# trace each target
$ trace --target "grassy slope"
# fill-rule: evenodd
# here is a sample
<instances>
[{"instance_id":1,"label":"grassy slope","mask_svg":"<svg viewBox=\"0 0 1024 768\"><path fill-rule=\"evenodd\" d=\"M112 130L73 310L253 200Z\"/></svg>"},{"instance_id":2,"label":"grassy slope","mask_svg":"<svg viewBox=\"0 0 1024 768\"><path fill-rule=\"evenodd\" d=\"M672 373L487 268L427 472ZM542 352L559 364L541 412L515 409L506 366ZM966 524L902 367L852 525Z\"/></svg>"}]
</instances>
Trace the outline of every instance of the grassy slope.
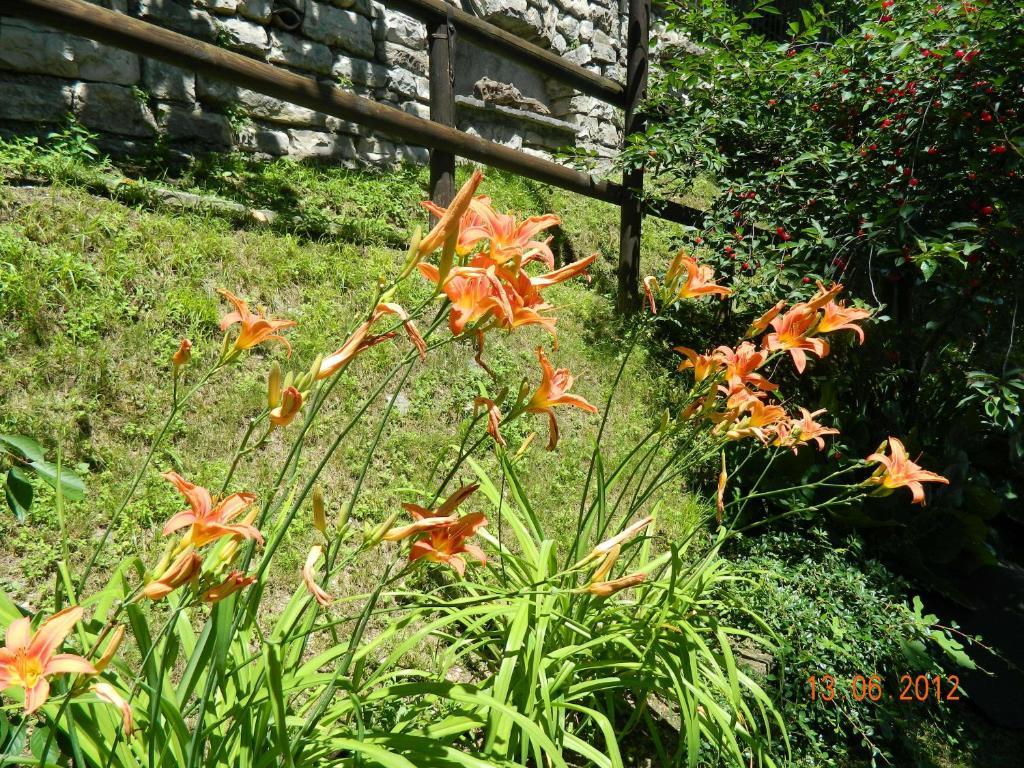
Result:
<instances>
[{"instance_id":1,"label":"grassy slope","mask_svg":"<svg viewBox=\"0 0 1024 768\"><path fill-rule=\"evenodd\" d=\"M222 286L299 323L292 337L297 368L340 346L368 299L376 277L393 269L403 254L392 245L398 235L425 221L416 203L423 196L424 174L418 170L382 175L278 163L256 168L228 160L185 174L178 183L287 214L275 228L243 228L218 215L157 210L89 194L96 165L9 144L0 146L0 166L9 184L0 188L0 389L0 431L34 435L70 464L88 464L90 494L68 511L74 558L86 557L164 419L170 396L167 360L182 336L193 339L195 360L212 362L221 343L216 321L225 310L214 291ZM605 255L591 287L579 280L549 292L559 309L559 348L552 359L580 376L575 390L597 404L606 400L622 348L608 293L617 227L615 208L493 172L484 187L499 207L525 214L555 210L566 220L559 245L567 258L599 250ZM283 351L261 348L216 383L176 425L113 537L118 553L156 557L154 538L160 523L181 506L179 497L157 474L172 466L198 482L218 488L235 445L263 398L266 366ZM471 362L472 350L457 346L444 348L416 370L399 399L402 411L386 432L355 515L376 522L411 495L401 489L427 487L438 461L450 461L460 419L487 376ZM598 419L574 412L562 417L562 441L556 453L543 451L546 423L533 422L541 436L530 449L534 468L527 477L534 503L560 531L570 530ZM59 549L58 527L46 489L40 486L30 525L18 526L8 514L0 514L0 582L29 601L43 593ZM617 454L651 424L665 395L662 371L640 349L631 359L606 435L608 452ZM337 427L392 365L397 351L384 344L359 359L305 456L316 458ZM540 330L528 329L489 345L488 359L500 373L538 377L533 349L549 340ZM375 419L345 442L324 475L328 498L343 502L358 472ZM236 475L236 486L263 492L289 443L278 435ZM361 243L306 239L293 233L327 228L361 237ZM666 227L648 227L651 252L665 252L671 232ZM295 576L309 526L303 520L296 530L290 573ZM683 504L668 515L685 527L700 513L694 505ZM16 186L26 176L64 183L34 187ZM429 294L418 285L400 300L408 306ZM510 432L513 445L525 432Z\"/></svg>"}]
</instances>

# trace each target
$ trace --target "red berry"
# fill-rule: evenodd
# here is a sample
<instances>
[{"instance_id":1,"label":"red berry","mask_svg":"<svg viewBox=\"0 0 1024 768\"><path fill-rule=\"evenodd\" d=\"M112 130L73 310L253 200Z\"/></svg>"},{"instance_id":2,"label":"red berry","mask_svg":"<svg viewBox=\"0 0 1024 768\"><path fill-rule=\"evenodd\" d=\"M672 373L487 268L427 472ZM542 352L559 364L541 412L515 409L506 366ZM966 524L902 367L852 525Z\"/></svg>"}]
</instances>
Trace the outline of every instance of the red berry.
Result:
<instances>
[{"instance_id":1,"label":"red berry","mask_svg":"<svg viewBox=\"0 0 1024 768\"><path fill-rule=\"evenodd\" d=\"M993 206L987 205L980 208L980 213L985 216L990 216L993 214L994 210Z\"/></svg>"},{"instance_id":2,"label":"red berry","mask_svg":"<svg viewBox=\"0 0 1024 768\"><path fill-rule=\"evenodd\" d=\"M908 183L911 187L915 187L918 185L919 181L917 178L911 178Z\"/></svg>"},{"instance_id":3,"label":"red berry","mask_svg":"<svg viewBox=\"0 0 1024 768\"><path fill-rule=\"evenodd\" d=\"M808 276L806 276L802 278L802 282L805 284L809 284L811 282L811 278Z\"/></svg>"},{"instance_id":4,"label":"red berry","mask_svg":"<svg viewBox=\"0 0 1024 768\"><path fill-rule=\"evenodd\" d=\"M1006 144L993 144L990 148L990 154L1004 154L1007 150Z\"/></svg>"}]
</instances>

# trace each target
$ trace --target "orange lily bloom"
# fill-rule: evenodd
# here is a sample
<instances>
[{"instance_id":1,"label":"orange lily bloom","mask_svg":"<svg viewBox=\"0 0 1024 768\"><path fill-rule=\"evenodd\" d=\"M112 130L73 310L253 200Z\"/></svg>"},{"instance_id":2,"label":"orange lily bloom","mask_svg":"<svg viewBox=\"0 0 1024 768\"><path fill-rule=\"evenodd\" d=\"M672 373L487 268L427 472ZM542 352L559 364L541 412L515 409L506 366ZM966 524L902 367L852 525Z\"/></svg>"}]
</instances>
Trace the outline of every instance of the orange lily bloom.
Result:
<instances>
[{"instance_id":1,"label":"orange lily bloom","mask_svg":"<svg viewBox=\"0 0 1024 768\"><path fill-rule=\"evenodd\" d=\"M448 208L442 211L438 210L441 214L435 227L419 242L418 251L421 257L431 253L450 240L457 242L458 235L461 225L463 216L469 208L474 194L482 181L483 175L480 170L475 170L468 181L461 187Z\"/></svg>"},{"instance_id":2,"label":"orange lily bloom","mask_svg":"<svg viewBox=\"0 0 1024 768\"><path fill-rule=\"evenodd\" d=\"M186 365L190 362L192 345L191 341L187 339L182 339L178 348L172 356L172 367L175 373L182 367Z\"/></svg>"},{"instance_id":3,"label":"orange lily bloom","mask_svg":"<svg viewBox=\"0 0 1024 768\"><path fill-rule=\"evenodd\" d=\"M673 261L666 274L666 282L675 292L676 298L683 299L696 298L707 295L719 295L721 299L730 296L732 291L728 288L715 284L713 268L707 265L700 265L695 258L686 255L684 251L680 251ZM681 287L675 288L682 276L682 270L686 271L686 278Z\"/></svg>"},{"instance_id":4,"label":"orange lily bloom","mask_svg":"<svg viewBox=\"0 0 1024 768\"><path fill-rule=\"evenodd\" d=\"M304 565L301 570L303 580L306 587L320 606L327 608L335 599L316 583L314 567L323 554L323 549L322 545L316 545L311 548Z\"/></svg>"},{"instance_id":5,"label":"orange lily bloom","mask_svg":"<svg viewBox=\"0 0 1024 768\"><path fill-rule=\"evenodd\" d=\"M452 270L441 288L452 303L449 313L449 327L453 335L461 335L467 326L484 318L494 312L511 320L512 312L508 297L493 268L484 269L459 267ZM434 265L422 263L417 266L424 277L435 284L441 279L439 271Z\"/></svg>"},{"instance_id":6,"label":"orange lily bloom","mask_svg":"<svg viewBox=\"0 0 1024 768\"><path fill-rule=\"evenodd\" d=\"M817 333L829 333L841 330L853 330L862 344L865 340L864 331L856 323L871 317L871 311L854 307L847 307L844 301L837 302L829 301L824 307L823 316L817 328Z\"/></svg>"},{"instance_id":7,"label":"orange lily bloom","mask_svg":"<svg viewBox=\"0 0 1024 768\"><path fill-rule=\"evenodd\" d=\"M673 347L673 351L682 355L686 358L680 362L677 368L679 372L693 368L695 382L700 382L722 369L722 358L715 354L699 354L694 350L683 346Z\"/></svg>"},{"instance_id":8,"label":"orange lily bloom","mask_svg":"<svg viewBox=\"0 0 1024 768\"><path fill-rule=\"evenodd\" d=\"M213 603L219 602L232 594L253 584L256 580L256 576L246 576L241 571L233 570L220 584L205 591L202 596L202 601Z\"/></svg>"},{"instance_id":9,"label":"orange lily bloom","mask_svg":"<svg viewBox=\"0 0 1024 768\"><path fill-rule=\"evenodd\" d=\"M291 349L289 342L282 336L276 333L280 330L295 326L297 322L289 320L280 320L267 318L260 314L250 312L246 302L225 289L218 289L219 293L226 299L235 306L235 311L223 316L220 322L220 327L223 332L236 323L242 326L233 346L234 351L242 351L253 347L266 341L276 341L285 345L290 355Z\"/></svg>"},{"instance_id":10,"label":"orange lily bloom","mask_svg":"<svg viewBox=\"0 0 1024 768\"><path fill-rule=\"evenodd\" d=\"M787 417L784 408L778 405L769 405L758 399L752 398L744 407L744 413L748 414L733 421L726 431L727 439L737 440L749 437L755 437L767 444L769 434L781 424L785 424Z\"/></svg>"},{"instance_id":11,"label":"orange lily bloom","mask_svg":"<svg viewBox=\"0 0 1024 768\"><path fill-rule=\"evenodd\" d=\"M778 430L778 436L772 445L792 447L795 454L799 445L814 442L820 451L825 449L825 443L823 437L829 435L839 435L839 430L817 423L814 419L819 415L826 412L826 409L820 409L810 413L806 408L800 407L802 417L798 420L792 420L788 425L780 424Z\"/></svg>"},{"instance_id":12,"label":"orange lily bloom","mask_svg":"<svg viewBox=\"0 0 1024 768\"><path fill-rule=\"evenodd\" d=\"M647 276L642 281L644 292L651 314L657 314L658 312L655 297L655 293L659 288L657 280L654 276Z\"/></svg>"},{"instance_id":13,"label":"orange lily bloom","mask_svg":"<svg viewBox=\"0 0 1024 768\"><path fill-rule=\"evenodd\" d=\"M752 323L745 332L744 338L749 338L757 335L763 332L768 326L771 321L779 314L786 304L785 300L781 300Z\"/></svg>"},{"instance_id":14,"label":"orange lily bloom","mask_svg":"<svg viewBox=\"0 0 1024 768\"><path fill-rule=\"evenodd\" d=\"M142 591L142 595L149 599L154 601L162 599L179 587L195 579L202 570L202 558L197 554L192 546L188 546L165 571L147 584Z\"/></svg>"},{"instance_id":15,"label":"orange lily bloom","mask_svg":"<svg viewBox=\"0 0 1024 768\"><path fill-rule=\"evenodd\" d=\"M59 674L97 674L94 665L79 655L55 653L83 615L83 609L77 606L67 608L52 616L43 623L36 632L32 634L30 617L21 617L11 622L6 631L5 646L0 649L0 691L14 686L24 689L24 710L27 715L37 710L48 699L50 687L48 677Z\"/></svg>"},{"instance_id":16,"label":"orange lily bloom","mask_svg":"<svg viewBox=\"0 0 1024 768\"><path fill-rule=\"evenodd\" d=\"M549 435L548 450L552 450L556 447L559 436L558 424L552 409L557 406L572 406L590 413L597 413L598 409L583 398L577 395L568 394L568 390L572 387L574 380L568 369L554 369L546 357L542 348L538 346L537 354L542 370L542 379L540 385L524 408L524 413L545 413L549 420Z\"/></svg>"},{"instance_id":17,"label":"orange lily bloom","mask_svg":"<svg viewBox=\"0 0 1024 768\"><path fill-rule=\"evenodd\" d=\"M462 217L455 251L458 256L465 256L471 252L477 243L487 236L480 231L484 222L472 203L478 202L486 206L491 206L491 197L484 195L476 195ZM419 204L435 217L439 219L443 218L447 210L431 201L424 201Z\"/></svg>"},{"instance_id":18,"label":"orange lily bloom","mask_svg":"<svg viewBox=\"0 0 1024 768\"><path fill-rule=\"evenodd\" d=\"M189 503L191 508L178 513L168 520L163 529L164 536L187 526L191 526L185 541L198 548L223 536L234 536L245 539L253 539L263 544L263 536L250 522L232 523L234 519L253 503L256 497L251 493L235 493L221 500L215 506L208 490L190 483L174 471L169 471L161 475L175 486Z\"/></svg>"},{"instance_id":19,"label":"orange lily bloom","mask_svg":"<svg viewBox=\"0 0 1024 768\"><path fill-rule=\"evenodd\" d=\"M470 513L447 525L433 528L427 532L426 537L415 542L410 549L409 559L410 563L422 558L451 566L462 578L465 574L466 564L463 554L469 555L474 558L481 564L486 564L486 555L480 547L466 540L489 523L487 519L482 513Z\"/></svg>"},{"instance_id":20,"label":"orange lily bloom","mask_svg":"<svg viewBox=\"0 0 1024 768\"><path fill-rule=\"evenodd\" d=\"M101 700L114 706L119 710L121 715L124 733L126 737L131 737L135 730L132 710L126 699L110 684L106 682L100 682L93 685L91 689L94 694Z\"/></svg>"},{"instance_id":21,"label":"orange lily bloom","mask_svg":"<svg viewBox=\"0 0 1024 768\"><path fill-rule=\"evenodd\" d=\"M762 351L758 351L754 345L745 341L735 349L723 345L718 347L715 352L721 362L725 365L726 379L731 389L735 390L748 382L763 391L772 391L779 388L765 377L755 372L767 361L767 354Z\"/></svg>"},{"instance_id":22,"label":"orange lily bloom","mask_svg":"<svg viewBox=\"0 0 1024 768\"><path fill-rule=\"evenodd\" d=\"M300 411L303 403L303 398L301 392L293 386L289 386L282 392L280 404L270 410L269 415L270 422L276 427L283 427L289 425Z\"/></svg>"},{"instance_id":23,"label":"orange lily bloom","mask_svg":"<svg viewBox=\"0 0 1024 768\"><path fill-rule=\"evenodd\" d=\"M822 339L809 337L808 334L814 332L819 316L816 310L806 304L798 304L782 315L773 319L770 323L775 332L765 335L764 348L769 351L788 350L798 373L802 373L806 366L806 352L812 352L819 357L826 357L830 348L828 342Z\"/></svg>"},{"instance_id":24,"label":"orange lily bloom","mask_svg":"<svg viewBox=\"0 0 1024 768\"><path fill-rule=\"evenodd\" d=\"M942 476L924 469L909 459L904 446L900 440L892 436L888 437L889 455L881 452L882 445L879 452L874 453L867 457L867 462L876 462L880 464L874 474L864 483L879 486L874 495L884 496L890 494L897 488L906 487L912 492L912 503L923 505L925 498L922 482L934 482L949 485L948 479Z\"/></svg>"},{"instance_id":25,"label":"orange lily bloom","mask_svg":"<svg viewBox=\"0 0 1024 768\"><path fill-rule=\"evenodd\" d=\"M535 259L543 261L550 269L554 269L554 257L550 247L550 238L544 241L539 241L534 239L541 231L560 224L561 218L554 214L528 217L524 222L517 222L513 215L497 213L487 201L477 198L469 205L477 217L478 223L468 229L465 233L466 240L474 244L486 238L489 242L491 258L499 264L521 256L523 264Z\"/></svg>"}]
</instances>

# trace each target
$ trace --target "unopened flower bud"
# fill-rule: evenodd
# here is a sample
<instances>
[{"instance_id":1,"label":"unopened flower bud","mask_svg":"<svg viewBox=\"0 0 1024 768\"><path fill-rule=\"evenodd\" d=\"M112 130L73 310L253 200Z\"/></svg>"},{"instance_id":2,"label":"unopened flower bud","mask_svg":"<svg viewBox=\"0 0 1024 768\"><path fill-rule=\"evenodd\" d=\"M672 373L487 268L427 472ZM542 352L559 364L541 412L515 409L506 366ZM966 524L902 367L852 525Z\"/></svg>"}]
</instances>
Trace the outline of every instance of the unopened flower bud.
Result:
<instances>
[{"instance_id":1,"label":"unopened flower bud","mask_svg":"<svg viewBox=\"0 0 1024 768\"><path fill-rule=\"evenodd\" d=\"M318 484L312 488L312 500L313 526L322 534L327 537L327 527L325 507L323 492L321 486Z\"/></svg>"},{"instance_id":2,"label":"unopened flower bud","mask_svg":"<svg viewBox=\"0 0 1024 768\"><path fill-rule=\"evenodd\" d=\"M124 625L117 625L113 631L105 649L101 657L95 662L94 666L97 672L102 672L108 666L115 656L124 637L125 631Z\"/></svg>"},{"instance_id":3,"label":"unopened flower bud","mask_svg":"<svg viewBox=\"0 0 1024 768\"><path fill-rule=\"evenodd\" d=\"M376 546L393 526L400 514L400 511L395 511L377 528L372 530L366 538L365 545L368 548Z\"/></svg>"},{"instance_id":4,"label":"unopened flower bud","mask_svg":"<svg viewBox=\"0 0 1024 768\"><path fill-rule=\"evenodd\" d=\"M281 399L281 385L282 373L281 368L278 362L274 361L270 369L268 377L268 382L267 397L268 407L272 409L277 407L280 403Z\"/></svg>"}]
</instances>

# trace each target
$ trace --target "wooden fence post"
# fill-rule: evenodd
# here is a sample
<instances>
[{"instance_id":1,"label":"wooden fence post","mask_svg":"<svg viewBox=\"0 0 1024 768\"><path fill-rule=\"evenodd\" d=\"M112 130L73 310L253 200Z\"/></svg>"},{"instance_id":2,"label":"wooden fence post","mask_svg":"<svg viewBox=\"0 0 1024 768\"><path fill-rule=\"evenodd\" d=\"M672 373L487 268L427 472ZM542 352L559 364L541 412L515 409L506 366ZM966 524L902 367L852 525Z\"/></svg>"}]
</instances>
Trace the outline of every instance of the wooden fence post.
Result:
<instances>
[{"instance_id":1,"label":"wooden fence post","mask_svg":"<svg viewBox=\"0 0 1024 768\"><path fill-rule=\"evenodd\" d=\"M455 127L453 40L454 28L447 19L441 19L429 24L429 74L430 120L446 126ZM430 198L438 206L447 207L454 197L455 175L455 155L449 152L433 149L430 153Z\"/></svg>"},{"instance_id":2,"label":"wooden fence post","mask_svg":"<svg viewBox=\"0 0 1024 768\"><path fill-rule=\"evenodd\" d=\"M633 313L640 307L639 283L642 209L643 168L625 170L623 177L623 195L621 204L617 307L619 313ZM651 0L629 0L627 43L626 100L624 131L624 143L630 135L644 130L644 117L639 110L647 91Z\"/></svg>"}]
</instances>

